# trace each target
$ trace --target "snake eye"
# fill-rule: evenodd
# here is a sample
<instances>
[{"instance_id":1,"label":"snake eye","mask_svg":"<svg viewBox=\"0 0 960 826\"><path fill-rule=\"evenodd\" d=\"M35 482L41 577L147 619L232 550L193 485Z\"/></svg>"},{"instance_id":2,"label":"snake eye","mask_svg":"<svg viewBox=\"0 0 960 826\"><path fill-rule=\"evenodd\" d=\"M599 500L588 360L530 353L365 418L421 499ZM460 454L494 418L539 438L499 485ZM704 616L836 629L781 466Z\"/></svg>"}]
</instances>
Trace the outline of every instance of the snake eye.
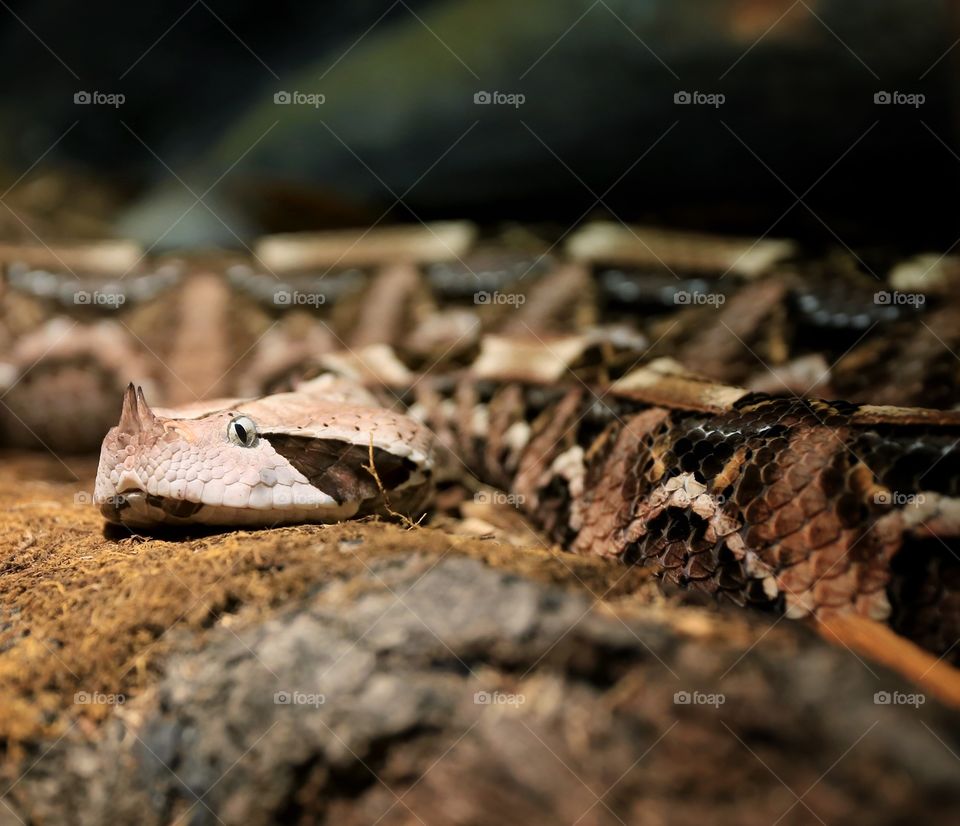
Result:
<instances>
[{"instance_id":1,"label":"snake eye","mask_svg":"<svg viewBox=\"0 0 960 826\"><path fill-rule=\"evenodd\" d=\"M258 436L255 423L248 416L240 416L231 420L228 425L228 439L235 444L246 447L251 447L256 443Z\"/></svg>"}]
</instances>

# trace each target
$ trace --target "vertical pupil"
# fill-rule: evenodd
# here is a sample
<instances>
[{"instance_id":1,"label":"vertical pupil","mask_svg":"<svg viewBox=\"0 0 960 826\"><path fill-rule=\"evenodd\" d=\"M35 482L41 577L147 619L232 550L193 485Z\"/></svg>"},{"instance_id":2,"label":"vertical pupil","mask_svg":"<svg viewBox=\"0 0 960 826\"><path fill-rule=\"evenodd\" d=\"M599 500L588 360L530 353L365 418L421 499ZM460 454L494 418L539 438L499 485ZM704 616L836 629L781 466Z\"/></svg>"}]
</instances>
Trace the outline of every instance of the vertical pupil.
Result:
<instances>
[{"instance_id":1,"label":"vertical pupil","mask_svg":"<svg viewBox=\"0 0 960 826\"><path fill-rule=\"evenodd\" d=\"M245 443L247 440L247 434L245 429L239 423L235 423L234 426L237 434L241 442Z\"/></svg>"}]
</instances>

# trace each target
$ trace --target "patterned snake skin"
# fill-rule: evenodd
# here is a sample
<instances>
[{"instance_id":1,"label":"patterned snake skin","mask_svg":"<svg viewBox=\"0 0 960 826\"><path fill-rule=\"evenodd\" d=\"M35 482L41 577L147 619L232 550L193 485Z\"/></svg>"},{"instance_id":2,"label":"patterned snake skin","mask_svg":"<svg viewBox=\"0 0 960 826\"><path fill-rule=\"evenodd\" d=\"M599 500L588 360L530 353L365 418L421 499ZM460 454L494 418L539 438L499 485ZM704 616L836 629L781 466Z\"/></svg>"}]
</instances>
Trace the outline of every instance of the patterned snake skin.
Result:
<instances>
[{"instance_id":1,"label":"patterned snake skin","mask_svg":"<svg viewBox=\"0 0 960 826\"><path fill-rule=\"evenodd\" d=\"M660 361L634 371L610 388L588 382L559 389L532 380L499 383L466 375L451 392L451 402L430 391L422 393L428 420L483 479L509 490L514 501L559 544L577 553L606 556L653 567L666 582L733 602L773 608L795 618L849 611L885 621L938 654L947 652L960 634L960 414L766 396L685 376L677 365Z\"/></svg>"},{"instance_id":2,"label":"patterned snake skin","mask_svg":"<svg viewBox=\"0 0 960 826\"><path fill-rule=\"evenodd\" d=\"M65 269L34 251L4 250L0 419L3 439L14 444L39 443L54 452L93 450L116 419L123 388L132 380L151 389L161 404L176 405L217 396L251 396L294 389L302 379L329 372L365 384L389 407L407 406L446 446L452 475L469 472L507 491L551 540L576 553L599 555L653 567L666 583L800 617L848 610L883 621L935 652L955 657L960 630L960 424L960 307L953 298L960 270L950 259L880 262L890 273L880 284L848 259L805 259L794 245L595 225L578 232L559 248L523 232L482 240L469 224L440 224L420 229L265 238L253 260L225 256L152 261L133 256L98 267L96 250ZM78 271L83 292L125 296L111 306L72 299Z\"/></svg>"}]
</instances>

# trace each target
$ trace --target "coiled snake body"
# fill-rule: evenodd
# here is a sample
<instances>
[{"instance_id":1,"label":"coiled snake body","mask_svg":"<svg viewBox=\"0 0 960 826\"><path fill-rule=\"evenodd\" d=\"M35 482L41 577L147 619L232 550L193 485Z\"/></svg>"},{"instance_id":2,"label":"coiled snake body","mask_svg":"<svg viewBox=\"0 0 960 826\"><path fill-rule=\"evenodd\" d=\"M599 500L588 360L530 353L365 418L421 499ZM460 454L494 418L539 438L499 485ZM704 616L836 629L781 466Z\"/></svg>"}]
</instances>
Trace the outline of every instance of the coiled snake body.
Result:
<instances>
[{"instance_id":1,"label":"coiled snake body","mask_svg":"<svg viewBox=\"0 0 960 826\"><path fill-rule=\"evenodd\" d=\"M665 302L663 278L642 250L587 233L567 248L573 262L524 268L503 251L470 254L472 235L431 229L467 270L462 273L432 238L415 243L378 240L371 250L331 238L304 242L310 253L361 266L380 261L372 277L357 269L311 275L295 242L273 241L288 280L282 283L247 264L191 281L207 300L219 294L234 304L219 310L218 339L237 338L238 359L219 353L206 377L194 350L213 347L210 336L177 351L188 369L171 370L199 396L238 364L240 392L279 390L248 400L236 398L172 408L150 407L143 391L126 389L119 422L103 441L94 498L108 520L139 529L165 524L269 525L397 513L414 518L428 508L434 478L458 466L509 492L551 540L567 549L650 566L666 581L738 603L772 607L794 617L850 611L892 622L897 629L940 654L949 651L960 634L960 412L914 407L931 396L945 407L958 403L955 360L946 357L958 334L956 306L934 294L921 331L903 306L870 301L872 285L834 280L818 292L819 274L766 273L784 249L731 244L648 236L644 246L683 272ZM35 391L15 375L4 410L54 443L60 432L30 419ZM151 353L162 348L161 309L121 322ZM853 403L806 398L811 387L826 396L850 390ZM23 375L68 363L47 358ZM883 380L892 365L911 381ZM163 374L140 365L145 382ZM708 285L709 304L692 300ZM111 382L122 373L115 365L104 373Z\"/></svg>"}]
</instances>

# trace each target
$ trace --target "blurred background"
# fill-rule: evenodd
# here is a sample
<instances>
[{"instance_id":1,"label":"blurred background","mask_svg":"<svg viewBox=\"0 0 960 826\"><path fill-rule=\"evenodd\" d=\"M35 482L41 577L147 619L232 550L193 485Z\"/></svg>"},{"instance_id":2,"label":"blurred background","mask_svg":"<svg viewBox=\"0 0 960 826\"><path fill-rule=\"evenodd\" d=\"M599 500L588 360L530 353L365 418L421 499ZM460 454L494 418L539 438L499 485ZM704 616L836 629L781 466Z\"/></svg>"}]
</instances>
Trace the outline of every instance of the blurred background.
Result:
<instances>
[{"instance_id":1,"label":"blurred background","mask_svg":"<svg viewBox=\"0 0 960 826\"><path fill-rule=\"evenodd\" d=\"M488 225L511 219L549 223L560 233L591 216L798 239L813 247L895 246L899 252L951 248L958 234L951 201L960 177L957 69L960 22L955 5L941 0L692 0L680 3L658 0L357 0L351 3L228 3L212 0L141 6L106 1L80 8L56 0L0 3L0 123L1 227L9 237L127 235L162 249L201 245L242 247L260 232L466 216Z\"/></svg>"}]
</instances>

